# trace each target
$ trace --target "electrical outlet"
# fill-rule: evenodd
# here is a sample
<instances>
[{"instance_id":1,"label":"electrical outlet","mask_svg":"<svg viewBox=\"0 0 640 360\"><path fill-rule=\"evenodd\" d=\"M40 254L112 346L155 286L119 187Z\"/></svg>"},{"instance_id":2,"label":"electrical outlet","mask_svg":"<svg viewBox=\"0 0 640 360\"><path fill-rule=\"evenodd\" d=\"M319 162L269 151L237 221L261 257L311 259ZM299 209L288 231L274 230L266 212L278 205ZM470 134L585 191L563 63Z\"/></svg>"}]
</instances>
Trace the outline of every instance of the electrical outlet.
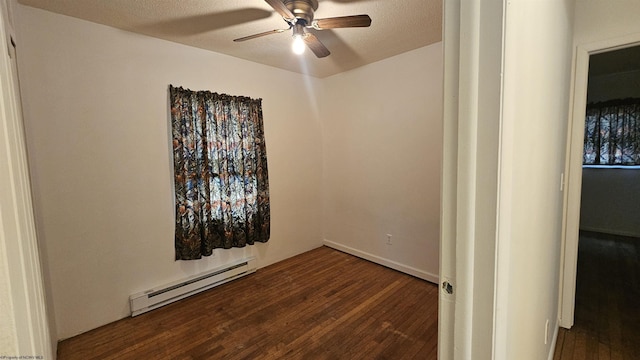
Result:
<instances>
[{"instance_id":1,"label":"electrical outlet","mask_svg":"<svg viewBox=\"0 0 640 360\"><path fill-rule=\"evenodd\" d=\"M386 234L387 240L387 245L392 245L392 235L390 234Z\"/></svg>"}]
</instances>

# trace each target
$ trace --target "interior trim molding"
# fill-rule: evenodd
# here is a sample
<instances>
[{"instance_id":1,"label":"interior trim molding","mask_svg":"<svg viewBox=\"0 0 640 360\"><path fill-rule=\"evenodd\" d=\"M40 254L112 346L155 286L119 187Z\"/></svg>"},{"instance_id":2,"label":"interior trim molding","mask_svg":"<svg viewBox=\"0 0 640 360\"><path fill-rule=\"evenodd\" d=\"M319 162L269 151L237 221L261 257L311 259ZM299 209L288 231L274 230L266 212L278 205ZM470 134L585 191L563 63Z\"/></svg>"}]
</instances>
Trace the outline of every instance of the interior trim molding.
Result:
<instances>
[{"instance_id":1,"label":"interior trim molding","mask_svg":"<svg viewBox=\"0 0 640 360\"><path fill-rule=\"evenodd\" d=\"M548 360L553 360L555 355L555 350L559 333L559 319L557 319L555 323L553 325L554 332L552 335L548 356Z\"/></svg>"},{"instance_id":2,"label":"interior trim molding","mask_svg":"<svg viewBox=\"0 0 640 360\"><path fill-rule=\"evenodd\" d=\"M416 277L430 282L435 284L439 284L439 275L431 273L406 265L375 255L338 243L325 239L323 241L324 245L329 247L381 265Z\"/></svg>"}]
</instances>

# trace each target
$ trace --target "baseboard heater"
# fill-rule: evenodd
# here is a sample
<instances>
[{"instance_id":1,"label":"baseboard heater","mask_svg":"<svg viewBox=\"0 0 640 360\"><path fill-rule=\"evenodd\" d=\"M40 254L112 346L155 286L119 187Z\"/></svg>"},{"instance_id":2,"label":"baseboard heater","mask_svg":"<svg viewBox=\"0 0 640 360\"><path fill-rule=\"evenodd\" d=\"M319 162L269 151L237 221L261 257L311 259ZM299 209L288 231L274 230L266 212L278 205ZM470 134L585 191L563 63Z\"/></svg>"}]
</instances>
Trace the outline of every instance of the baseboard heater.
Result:
<instances>
[{"instance_id":1,"label":"baseboard heater","mask_svg":"<svg viewBox=\"0 0 640 360\"><path fill-rule=\"evenodd\" d=\"M165 285L159 288L152 289L131 295L129 299L130 300L131 316L133 317L206 290L238 278L252 273L256 271L255 257L250 257L226 265L205 273L193 276L186 279Z\"/></svg>"}]
</instances>

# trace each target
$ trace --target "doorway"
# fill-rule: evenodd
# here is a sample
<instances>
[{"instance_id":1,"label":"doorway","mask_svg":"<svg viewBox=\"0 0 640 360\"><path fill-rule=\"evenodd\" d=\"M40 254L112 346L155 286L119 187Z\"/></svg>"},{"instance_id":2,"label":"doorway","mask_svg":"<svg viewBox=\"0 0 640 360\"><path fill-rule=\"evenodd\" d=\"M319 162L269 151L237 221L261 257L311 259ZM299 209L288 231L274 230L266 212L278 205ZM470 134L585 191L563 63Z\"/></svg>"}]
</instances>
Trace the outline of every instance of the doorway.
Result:
<instances>
[{"instance_id":1,"label":"doorway","mask_svg":"<svg viewBox=\"0 0 640 360\"><path fill-rule=\"evenodd\" d=\"M581 357L585 354L617 355L634 358L640 355L635 345L640 338L640 330L635 320L638 316L635 299L638 293L637 280L640 245L640 223L636 220L640 210L640 185L637 181L640 171L640 166L582 165L582 157L576 163L582 168L578 242L575 292L572 297L574 304L574 315L571 319L571 331L561 330L558 335L556 354L560 358ZM640 94L640 46L632 46L589 55L588 79L586 99L587 119L596 122L597 114L629 114L635 107ZM602 159L597 146L586 155L587 163L606 162L607 151ZM599 138L592 122L593 139ZM606 119L627 118L628 115L610 117ZM580 130L584 133L585 120ZM582 144L583 139L572 139Z\"/></svg>"},{"instance_id":2,"label":"doorway","mask_svg":"<svg viewBox=\"0 0 640 360\"><path fill-rule=\"evenodd\" d=\"M576 50L576 63L574 76L572 112L570 116L567 153L565 207L564 233L563 270L561 282L560 324L563 328L570 329L574 323L578 248L581 213L581 203L583 172L582 164L585 120L587 101L589 70L592 57L601 54L606 54L616 51L640 46L640 34L635 34L631 36L578 46ZM591 65L596 66L600 58L594 58L595 62Z\"/></svg>"}]
</instances>

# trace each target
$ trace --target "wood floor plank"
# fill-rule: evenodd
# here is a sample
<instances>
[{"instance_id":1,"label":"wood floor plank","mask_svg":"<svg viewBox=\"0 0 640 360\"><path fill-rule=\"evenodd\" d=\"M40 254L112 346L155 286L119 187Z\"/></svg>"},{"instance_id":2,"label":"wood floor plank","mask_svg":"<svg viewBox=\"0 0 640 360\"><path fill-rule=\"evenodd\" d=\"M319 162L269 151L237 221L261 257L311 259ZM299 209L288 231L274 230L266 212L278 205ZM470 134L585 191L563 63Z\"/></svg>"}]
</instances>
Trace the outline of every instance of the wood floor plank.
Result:
<instances>
[{"instance_id":1,"label":"wood floor plank","mask_svg":"<svg viewBox=\"0 0 640 360\"><path fill-rule=\"evenodd\" d=\"M609 346L599 341L598 346L598 359L601 360L610 360L611 358L611 352Z\"/></svg>"},{"instance_id":2,"label":"wood floor plank","mask_svg":"<svg viewBox=\"0 0 640 360\"><path fill-rule=\"evenodd\" d=\"M603 360L626 359L640 359L640 309L637 305L640 294L640 239L621 236L587 232L581 232L579 241L575 304L575 319L573 328L569 331L561 328L556 345L554 359L596 359Z\"/></svg>"},{"instance_id":3,"label":"wood floor plank","mask_svg":"<svg viewBox=\"0 0 640 360\"><path fill-rule=\"evenodd\" d=\"M573 357L576 359L587 359L587 332L578 330L574 332L575 336L574 350L573 353L574 353Z\"/></svg>"},{"instance_id":4,"label":"wood floor plank","mask_svg":"<svg viewBox=\"0 0 640 360\"><path fill-rule=\"evenodd\" d=\"M562 355L562 351L564 342L564 337L567 330L562 328L558 331L558 335L556 341L556 346L554 354L553 360L560 360Z\"/></svg>"},{"instance_id":5,"label":"wood floor plank","mask_svg":"<svg viewBox=\"0 0 640 360\"><path fill-rule=\"evenodd\" d=\"M366 359L435 359L437 351L437 312L438 290L436 285L326 247L322 247L261 269L251 275L133 318L124 319L59 343L58 359L238 359L341 359L362 357Z\"/></svg>"}]
</instances>

